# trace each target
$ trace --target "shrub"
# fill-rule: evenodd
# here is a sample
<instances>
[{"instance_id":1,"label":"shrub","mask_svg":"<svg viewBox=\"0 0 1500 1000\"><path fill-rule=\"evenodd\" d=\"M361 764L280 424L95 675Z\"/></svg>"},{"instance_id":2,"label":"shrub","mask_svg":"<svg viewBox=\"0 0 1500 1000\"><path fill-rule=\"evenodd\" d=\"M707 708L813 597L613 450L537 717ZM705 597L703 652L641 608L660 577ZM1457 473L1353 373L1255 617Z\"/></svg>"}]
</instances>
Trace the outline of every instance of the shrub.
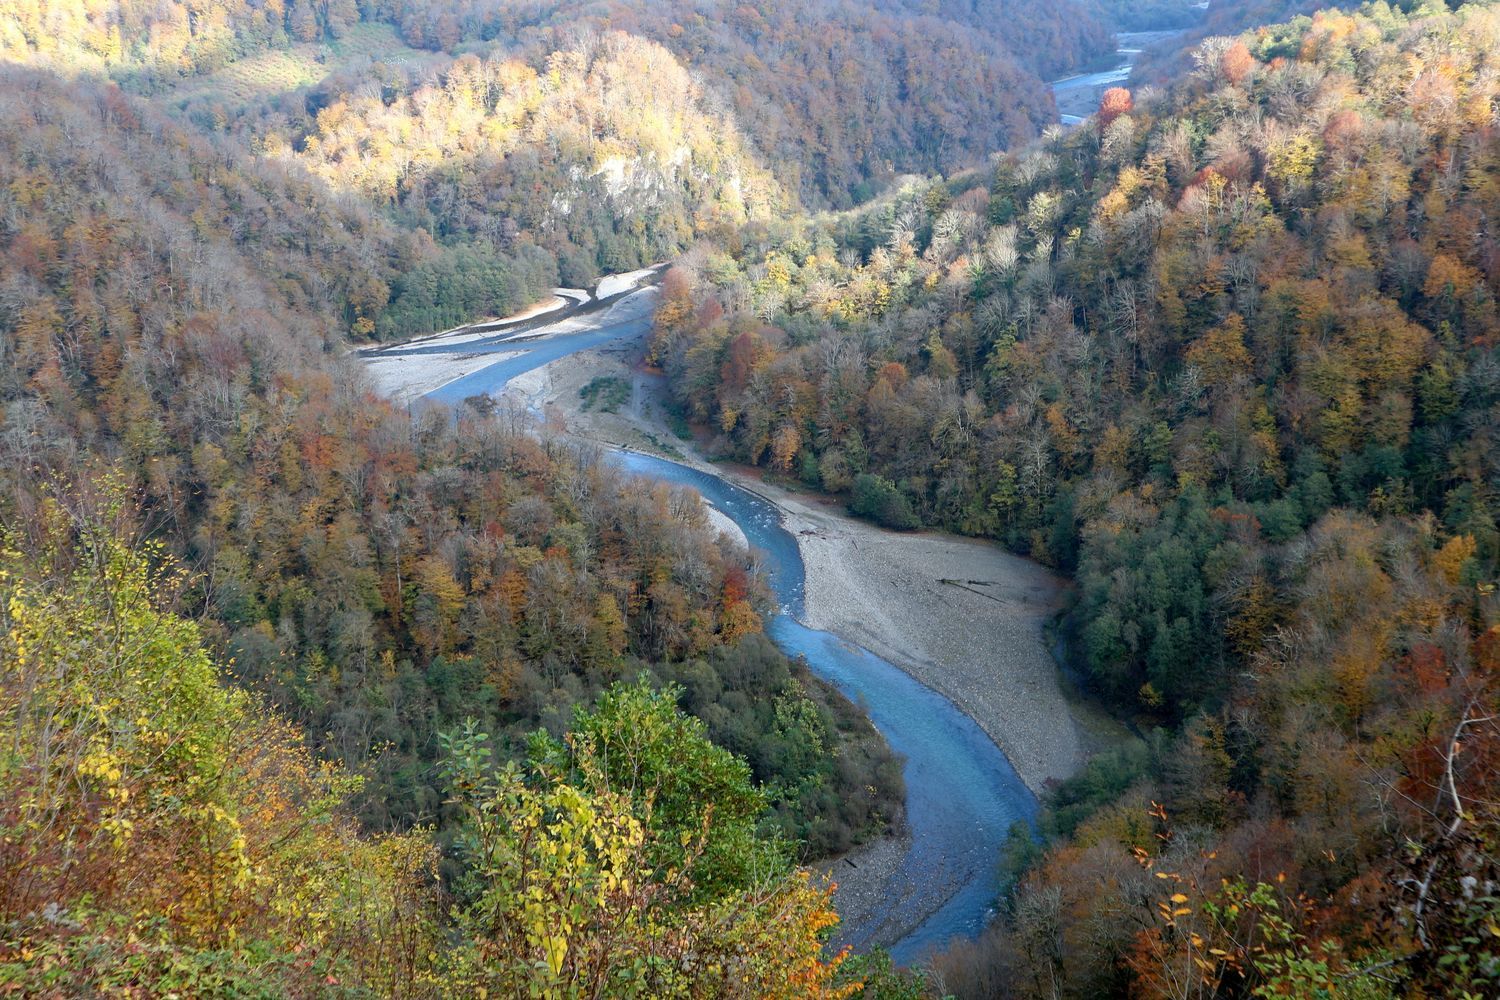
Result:
<instances>
[{"instance_id":1,"label":"shrub","mask_svg":"<svg viewBox=\"0 0 1500 1000\"><path fill-rule=\"evenodd\" d=\"M873 474L860 474L854 481L849 508L854 515L868 518L883 526L899 530L911 530L920 527L920 522L908 498L890 481Z\"/></svg>"}]
</instances>

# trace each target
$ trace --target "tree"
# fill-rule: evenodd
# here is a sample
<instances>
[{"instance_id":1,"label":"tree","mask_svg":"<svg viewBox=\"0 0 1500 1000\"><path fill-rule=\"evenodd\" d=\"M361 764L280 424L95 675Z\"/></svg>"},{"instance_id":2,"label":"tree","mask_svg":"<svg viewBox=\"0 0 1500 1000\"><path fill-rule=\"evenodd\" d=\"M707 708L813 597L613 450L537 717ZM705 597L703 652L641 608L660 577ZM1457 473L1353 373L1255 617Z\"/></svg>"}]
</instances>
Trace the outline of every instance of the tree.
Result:
<instances>
[{"instance_id":1,"label":"tree","mask_svg":"<svg viewBox=\"0 0 1500 1000\"><path fill-rule=\"evenodd\" d=\"M487 736L470 726L447 740L449 755L445 767L455 804L467 819L464 836L469 902L459 920L473 942L455 955L450 982L456 991L484 990L500 994L668 997L846 997L857 991L859 984L833 985L844 955L822 958L822 934L838 920L829 907L829 888L815 888L805 874L762 873L749 888L726 890L699 904L695 879L708 842L715 837L715 799L679 800L669 790L662 808L676 816L686 807L704 818L700 827L682 826L668 845L660 842L651 784L632 784L668 745L657 741L651 718L666 722L648 689L623 690L603 712L624 711L627 703L645 709L649 718L618 717L626 729L612 732L612 747L593 735L572 741L572 780L543 765L527 781L513 764L496 771L490 764ZM642 765L643 771L610 774L611 762L595 754L600 749L618 765ZM675 863L653 859L662 849L675 853ZM632 731L638 721L647 732Z\"/></svg>"},{"instance_id":2,"label":"tree","mask_svg":"<svg viewBox=\"0 0 1500 1000\"><path fill-rule=\"evenodd\" d=\"M1221 325L1209 331L1187 348L1184 359L1199 370L1207 386L1221 394L1229 392L1238 381L1250 375L1252 358L1244 342L1245 321L1237 314L1231 314Z\"/></svg>"},{"instance_id":3,"label":"tree","mask_svg":"<svg viewBox=\"0 0 1500 1000\"><path fill-rule=\"evenodd\" d=\"M1101 97L1099 108L1097 113L1098 127L1102 133L1113 122L1122 116L1130 114L1133 109L1133 96L1127 88L1119 87L1112 87L1105 90Z\"/></svg>"},{"instance_id":4,"label":"tree","mask_svg":"<svg viewBox=\"0 0 1500 1000\"><path fill-rule=\"evenodd\" d=\"M1236 40L1225 49L1219 59L1219 69L1226 81L1233 86L1238 86L1247 78L1256 65L1255 60L1243 41Z\"/></svg>"},{"instance_id":5,"label":"tree","mask_svg":"<svg viewBox=\"0 0 1500 1000\"><path fill-rule=\"evenodd\" d=\"M785 473L791 469L792 463L801 448L801 436L796 426L790 422L784 422L777 429L772 439L771 448L771 466L776 472Z\"/></svg>"},{"instance_id":6,"label":"tree","mask_svg":"<svg viewBox=\"0 0 1500 1000\"><path fill-rule=\"evenodd\" d=\"M294 0L288 6L287 17L289 30L293 37L302 42L310 42L316 40L321 32L316 10L312 0Z\"/></svg>"},{"instance_id":7,"label":"tree","mask_svg":"<svg viewBox=\"0 0 1500 1000\"><path fill-rule=\"evenodd\" d=\"M601 694L594 709L576 711L565 749L553 746L551 754L568 759L578 781L602 781L604 787L625 795L640 811L651 837L647 853L654 870L681 870L687 863L684 844L699 839L693 864L694 892L704 899L751 887L760 878L783 873L790 867L782 844L757 836L757 824L767 804L764 792L752 784L747 764L707 739L705 723L678 710L679 689L653 690L643 677L634 684L620 684Z\"/></svg>"},{"instance_id":8,"label":"tree","mask_svg":"<svg viewBox=\"0 0 1500 1000\"><path fill-rule=\"evenodd\" d=\"M877 475L862 473L854 479L849 506L851 513L871 519L884 526L900 530L910 530L920 526L920 522L915 513L908 498L887 480Z\"/></svg>"},{"instance_id":9,"label":"tree","mask_svg":"<svg viewBox=\"0 0 1500 1000\"><path fill-rule=\"evenodd\" d=\"M8 757L0 769L0 821L9 832L0 848L0 913L8 921L0 941L8 981L28 993L95 994L129 982L171 986L213 981L229 992L303 993L340 980L380 993L426 994L435 933L435 850L423 831L372 839L359 833L347 805L361 783L332 763L314 761L297 729L264 714L246 693L225 686L222 666L206 653L198 625L164 609L160 602L180 588L179 573L155 546L130 547L115 534L124 509L116 491L96 512L74 496L51 509L51 545L39 555L6 548L0 582L0 695ZM293 940L317 955L317 961L294 962Z\"/></svg>"}]
</instances>

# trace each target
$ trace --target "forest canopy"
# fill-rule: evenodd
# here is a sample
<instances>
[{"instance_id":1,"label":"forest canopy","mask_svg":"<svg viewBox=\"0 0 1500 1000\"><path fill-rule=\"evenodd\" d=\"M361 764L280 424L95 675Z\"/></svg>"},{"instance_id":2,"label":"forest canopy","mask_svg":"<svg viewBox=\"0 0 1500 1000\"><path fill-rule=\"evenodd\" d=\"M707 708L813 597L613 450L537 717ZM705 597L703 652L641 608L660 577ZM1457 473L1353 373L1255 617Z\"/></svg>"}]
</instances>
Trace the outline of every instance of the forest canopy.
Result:
<instances>
[{"instance_id":1,"label":"forest canopy","mask_svg":"<svg viewBox=\"0 0 1500 1000\"><path fill-rule=\"evenodd\" d=\"M1068 650L1092 690L1151 736L1141 750L1102 760L1050 798L1046 851L1016 841L1008 916L985 938L938 963L943 983L963 996L988 996L1019 983L1056 983L1062 995L1283 995L1317 982L1352 982L1372 997L1460 982L1481 996L1496 983L1492 897L1463 891L1463 878L1491 879L1496 863L1493 800L1497 531L1500 250L1486 221L1500 213L1495 113L1500 17L1491 5L1405 11L1375 3L1354 14L1332 11L1197 46L1190 75L1167 91L1113 92L1098 116L984 169L911 184L876 207L832 219L774 225L687 256L667 279L650 352L719 453L848 498L851 511L895 526L918 522L991 538L1076 575L1079 590L1066 627Z\"/></svg>"},{"instance_id":2,"label":"forest canopy","mask_svg":"<svg viewBox=\"0 0 1500 1000\"><path fill-rule=\"evenodd\" d=\"M564 286L670 259L647 352L709 451L844 499L852 513L897 530L934 526L989 539L1073 576L1077 588L1056 638L1085 688L1140 734L1046 794L1036 831L1018 827L999 863L1008 890L991 929L934 960L930 986L960 996L1488 996L1500 988L1498 489L1500 485L1499 13L1493 5L1414 2L1303 14L1302 4L1216 5L1165 87L1116 88L1079 128L1060 129L1043 79L1110 53L1113 29L1181 26L1182 5L1104 2L506 3L30 0L0 11L0 832L0 986L55 996L123 989L263 995L841 995L912 996L921 986L869 959L828 952L830 891L796 868L902 827L902 764L855 707L764 635L771 599L756 560L713 531L698 496L628 479L590 448L488 406L409 414L379 397L345 353L350 340L405 337L515 311Z\"/></svg>"},{"instance_id":3,"label":"forest canopy","mask_svg":"<svg viewBox=\"0 0 1500 1000\"><path fill-rule=\"evenodd\" d=\"M10 724L1 773L0 982L27 995L72 995L148 987L154 995L474 996L477 991L565 995L589 988L615 996L737 996L833 997L840 957L823 958L819 932L836 921L824 889L791 870L777 840L759 837L752 825L764 802L744 763L708 741L701 724L680 714L670 695L643 686L616 688L548 756L567 756L566 764L496 765L486 736L471 723L446 737L443 778L461 844L450 906L438 881L438 851L426 828L382 837L361 832L349 808L360 779L309 754L298 731L225 682L196 625L158 604L179 585L173 565L153 546L134 547L119 534L125 513L118 495L104 494L98 504L48 505L46 543L37 557L8 550L0 594L0 703ZM599 719L608 718L610 740L659 763L627 787L611 777ZM749 857L758 864L726 868L725 862ZM665 753L679 766L660 768Z\"/></svg>"},{"instance_id":4,"label":"forest canopy","mask_svg":"<svg viewBox=\"0 0 1500 1000\"><path fill-rule=\"evenodd\" d=\"M390 266L420 280L493 265L491 258L442 247L355 199L334 197L315 177L199 131L109 83L5 67L0 119L0 327L0 507L11 593L0 675L7 738L0 980L71 994L152 980L170 989L290 993L473 994L463 983L517 981L486 957L518 940L483 938L502 920L554 922L567 897L522 915L517 898L483 892L496 867L470 882L458 845L493 802L460 799L442 769L447 740L473 720L494 797L519 809L585 808L607 818L611 849L599 879L631 873L632 885L600 905L642 908L631 955L701 954L764 965L766 982L822 983L834 968L818 956L831 917L824 890L791 869L902 824L901 765L856 708L760 636L769 598L749 559L712 530L697 496L629 481L588 448L535 435L525 421L474 412L414 419L375 394L337 344L388 299ZM670 885L643 855L644 803L586 783L580 763L561 773L529 764L537 732L565 742L575 715L619 684L645 684L653 719L669 718L741 783L724 809L735 843L766 844L754 872L696 874L697 848L677 861ZM450 893L462 882L483 916L484 933L453 918ZM554 974L572 982L604 974L563 961ZM579 954L611 954L623 944L578 939ZM59 815L72 817L67 838L48 840ZM109 645L123 635L151 638L142 649ZM428 951L458 935L469 951ZM645 995L679 987L647 977ZM494 853L535 848L495 840Z\"/></svg>"}]
</instances>

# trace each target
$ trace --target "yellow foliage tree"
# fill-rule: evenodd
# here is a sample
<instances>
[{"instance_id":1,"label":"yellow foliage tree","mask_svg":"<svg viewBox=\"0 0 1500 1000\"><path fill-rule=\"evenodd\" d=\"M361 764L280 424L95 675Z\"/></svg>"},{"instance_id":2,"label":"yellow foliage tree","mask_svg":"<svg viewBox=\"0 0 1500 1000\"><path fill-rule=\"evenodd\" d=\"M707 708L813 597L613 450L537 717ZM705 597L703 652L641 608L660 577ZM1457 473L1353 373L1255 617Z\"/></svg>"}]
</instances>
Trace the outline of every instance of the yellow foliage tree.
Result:
<instances>
[{"instance_id":1,"label":"yellow foliage tree","mask_svg":"<svg viewBox=\"0 0 1500 1000\"><path fill-rule=\"evenodd\" d=\"M203 645L197 624L158 607L159 599L177 590L177 573L153 546L131 549L98 525L112 520L76 521L52 510L53 538L75 538L34 557L7 548L0 577L0 824L0 920L10 921L1 949L20 957L5 974L25 992L43 982L67 995L95 994L110 982L153 981L205 962L232 992L236 969L266 989L303 993L297 978L313 975L314 963L295 969L280 962L294 947L319 951L318 975L358 979L380 992L423 993L437 855L425 831L379 839L362 837L345 804L360 782L331 763L314 761L297 729L266 716L248 695L228 686ZM148 936L163 947L114 952L128 941Z\"/></svg>"},{"instance_id":2,"label":"yellow foliage tree","mask_svg":"<svg viewBox=\"0 0 1500 1000\"><path fill-rule=\"evenodd\" d=\"M749 887L693 902L693 878L710 838L713 810L705 811L703 829L682 833L681 864L654 862L651 789L635 789L645 802L619 790L623 776L611 776L592 741L573 741L575 781L565 781L561 772L539 764L529 781L515 765L491 769L486 735L470 727L450 740L447 769L454 798L468 819L464 848L481 891L460 920L471 942L455 952L445 981L452 996L492 995L555 998L584 996L833 999L854 995L859 984L836 986L833 981L845 954L823 957L823 933L838 921L830 905L831 886L816 886L805 872L766 876Z\"/></svg>"}]
</instances>

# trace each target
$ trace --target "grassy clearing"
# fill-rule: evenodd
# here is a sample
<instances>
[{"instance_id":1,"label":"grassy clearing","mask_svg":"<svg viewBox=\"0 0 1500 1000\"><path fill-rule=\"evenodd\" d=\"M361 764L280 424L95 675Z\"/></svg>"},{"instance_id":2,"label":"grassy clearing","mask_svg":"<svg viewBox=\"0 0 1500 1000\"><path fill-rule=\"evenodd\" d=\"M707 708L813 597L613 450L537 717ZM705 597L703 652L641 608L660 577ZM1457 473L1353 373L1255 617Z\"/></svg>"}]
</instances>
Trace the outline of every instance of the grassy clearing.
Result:
<instances>
[{"instance_id":1,"label":"grassy clearing","mask_svg":"<svg viewBox=\"0 0 1500 1000\"><path fill-rule=\"evenodd\" d=\"M362 23L347 30L342 38L327 43L296 43L285 49L267 50L244 57L215 72L184 80L166 96L180 107L203 103L233 106L249 104L275 95L311 86L330 74L362 60L399 64L432 60L437 54L408 47L388 24Z\"/></svg>"}]
</instances>

